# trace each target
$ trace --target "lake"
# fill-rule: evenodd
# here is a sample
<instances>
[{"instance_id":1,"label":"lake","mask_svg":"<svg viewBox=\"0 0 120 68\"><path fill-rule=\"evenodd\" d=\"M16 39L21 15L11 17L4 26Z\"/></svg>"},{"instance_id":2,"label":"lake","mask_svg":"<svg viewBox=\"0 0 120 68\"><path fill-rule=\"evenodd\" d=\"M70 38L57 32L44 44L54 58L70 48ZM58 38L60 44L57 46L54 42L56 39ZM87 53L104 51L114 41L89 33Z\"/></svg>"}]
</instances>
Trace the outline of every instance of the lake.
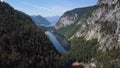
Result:
<instances>
[{"instance_id":1,"label":"lake","mask_svg":"<svg viewBox=\"0 0 120 68\"><path fill-rule=\"evenodd\" d=\"M56 49L61 53L65 53L69 51L65 49L60 43L52 32L48 31L45 32L45 33L53 44Z\"/></svg>"}]
</instances>

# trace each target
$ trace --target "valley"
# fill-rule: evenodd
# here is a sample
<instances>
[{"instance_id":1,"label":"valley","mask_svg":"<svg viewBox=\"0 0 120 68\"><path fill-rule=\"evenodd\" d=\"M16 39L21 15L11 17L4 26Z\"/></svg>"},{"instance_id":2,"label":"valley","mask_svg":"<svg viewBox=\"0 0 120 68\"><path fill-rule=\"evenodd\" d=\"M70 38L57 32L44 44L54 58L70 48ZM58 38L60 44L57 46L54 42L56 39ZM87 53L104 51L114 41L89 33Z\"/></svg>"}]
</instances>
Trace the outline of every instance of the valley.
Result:
<instances>
[{"instance_id":1,"label":"valley","mask_svg":"<svg viewBox=\"0 0 120 68\"><path fill-rule=\"evenodd\" d=\"M3 1L0 2L0 68L120 68L120 15L120 4L119 0L98 0L97 4L85 7L76 8L65 11L61 16L53 15L55 16L29 15L21 11L16 10L7 3ZM44 7L39 7L35 5L31 8L43 9L52 13L50 9L54 10L54 11L58 8L51 8L49 9ZM29 6L31 4L23 3ZM63 10L62 8L58 11ZM43 13L43 11L40 12Z\"/></svg>"}]
</instances>

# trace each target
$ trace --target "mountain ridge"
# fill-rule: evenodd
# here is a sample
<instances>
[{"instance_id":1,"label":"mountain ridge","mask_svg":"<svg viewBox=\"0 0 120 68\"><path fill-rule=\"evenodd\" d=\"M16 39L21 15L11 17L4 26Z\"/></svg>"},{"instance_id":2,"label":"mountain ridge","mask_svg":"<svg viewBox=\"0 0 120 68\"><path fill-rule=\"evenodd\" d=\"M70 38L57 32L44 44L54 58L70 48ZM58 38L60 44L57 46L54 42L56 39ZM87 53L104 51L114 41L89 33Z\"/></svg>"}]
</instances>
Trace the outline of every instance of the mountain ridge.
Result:
<instances>
[{"instance_id":1,"label":"mountain ridge","mask_svg":"<svg viewBox=\"0 0 120 68\"><path fill-rule=\"evenodd\" d=\"M32 16L31 17L31 18L35 23L37 26L47 26L51 25L51 21L50 23L46 18L39 15L35 15L37 16L34 15Z\"/></svg>"},{"instance_id":2,"label":"mountain ridge","mask_svg":"<svg viewBox=\"0 0 120 68\"><path fill-rule=\"evenodd\" d=\"M69 62L70 58L71 60L80 62L79 61L79 60L83 62L88 64L88 68L119 68L120 66L120 32L120 1L118 0L99 0L97 4L96 4L94 9L89 12L88 13L88 14L81 19L80 19L74 24L78 25L76 29L77 30L71 30L70 28L74 27L73 26L69 28L67 28L67 32L69 29L73 34L66 38L69 39L71 42L71 48L70 52L66 55L64 56L66 60L67 58ZM55 28L60 31L59 29L66 30L66 28L64 28L64 23L67 23L63 21L63 25L62 26L60 22L58 25L60 24L60 27L57 27ZM69 20L68 20L66 21L71 21ZM62 34L65 35L65 33ZM93 65L93 66L91 65L92 63ZM64 30L63 32L65 32Z\"/></svg>"},{"instance_id":3,"label":"mountain ridge","mask_svg":"<svg viewBox=\"0 0 120 68\"><path fill-rule=\"evenodd\" d=\"M0 2L0 68L51 68L56 67L54 68L61 66L58 59L60 56L60 55L57 51L53 45L47 37L35 24L29 16L16 10L13 8L8 4L4 2Z\"/></svg>"},{"instance_id":4,"label":"mountain ridge","mask_svg":"<svg viewBox=\"0 0 120 68\"><path fill-rule=\"evenodd\" d=\"M92 10L96 7L95 6L92 6L88 7L78 8L68 11L66 11L60 18L58 22L55 26L56 32L59 31L57 32L63 35L67 38L70 38L76 30L78 28L79 24L77 22L85 16L87 15L85 14L87 14Z\"/></svg>"},{"instance_id":5,"label":"mountain ridge","mask_svg":"<svg viewBox=\"0 0 120 68\"><path fill-rule=\"evenodd\" d=\"M82 30L77 32L76 35L77 36L78 34L78 36L82 35L80 36L85 36L86 39L91 39L96 37L100 41L101 38L101 42L100 42L102 46L102 42L103 43L106 43L107 40L108 42L107 38L111 38L114 37L115 38L114 39L116 38L117 40L117 38L117 35L119 39L119 30L120 32L119 28L120 26L119 27L119 22L118 18L119 20L118 12L119 14L118 10L119 12L119 6L118 8L119 2L117 0L111 1L105 0L105 2L101 0L99 0L98 4L97 5L98 7L93 11L89 17L90 18L85 19L84 22L86 19L86 24L85 22L81 24L81 28L79 29L83 28L81 29L88 29L87 31L85 30L81 33ZM102 41L102 35L104 35L105 33L106 38L106 42L105 40L105 38L103 38L104 40L104 42ZM118 44L116 45L120 46L119 44L119 40L118 42L116 41L115 43L117 42ZM90 27L86 27L87 23ZM109 43L107 44L105 45L107 46L111 44ZM107 37L108 34L109 37ZM82 20L81 22L83 22ZM116 37L113 36L116 35L114 36L116 36ZM94 27L91 27L92 26ZM92 35L89 35L90 34ZM98 36L95 36L96 35Z\"/></svg>"}]
</instances>

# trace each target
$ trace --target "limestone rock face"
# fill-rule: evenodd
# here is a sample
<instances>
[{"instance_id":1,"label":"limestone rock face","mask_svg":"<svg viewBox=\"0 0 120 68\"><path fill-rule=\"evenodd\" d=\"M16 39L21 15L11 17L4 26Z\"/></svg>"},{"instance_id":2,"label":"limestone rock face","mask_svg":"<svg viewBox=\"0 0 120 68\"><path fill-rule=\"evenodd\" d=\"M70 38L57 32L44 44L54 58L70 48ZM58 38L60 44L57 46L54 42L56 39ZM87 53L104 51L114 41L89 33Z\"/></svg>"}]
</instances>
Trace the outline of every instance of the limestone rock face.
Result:
<instances>
[{"instance_id":1,"label":"limestone rock face","mask_svg":"<svg viewBox=\"0 0 120 68\"><path fill-rule=\"evenodd\" d=\"M84 16L84 13L85 15L88 11L89 13L89 10L93 9L94 6L89 6L91 7L78 8L65 12L61 17L55 27L58 31L60 29L66 27L77 22L78 20Z\"/></svg>"},{"instance_id":2,"label":"limestone rock face","mask_svg":"<svg viewBox=\"0 0 120 68\"><path fill-rule=\"evenodd\" d=\"M98 3L98 5L106 4L110 5L115 4L119 1L117 0L99 0Z\"/></svg>"},{"instance_id":3,"label":"limestone rock face","mask_svg":"<svg viewBox=\"0 0 120 68\"><path fill-rule=\"evenodd\" d=\"M72 38L75 37L81 37L81 36L86 38L88 40L95 38L98 38L98 40L100 44L100 49L106 50L104 49L109 48L111 48L115 46L116 48L119 47L120 47L120 2L117 0L99 0L96 6L96 9L92 11L88 17L86 17L78 22L79 23L81 23L79 27L80 27L76 33L72 36Z\"/></svg>"},{"instance_id":4,"label":"limestone rock face","mask_svg":"<svg viewBox=\"0 0 120 68\"><path fill-rule=\"evenodd\" d=\"M63 14L63 15L60 19L55 27L57 29L59 29L67 26L73 24L76 20L77 22L78 17L79 17L78 13L71 13L71 16L70 13L67 13Z\"/></svg>"}]
</instances>

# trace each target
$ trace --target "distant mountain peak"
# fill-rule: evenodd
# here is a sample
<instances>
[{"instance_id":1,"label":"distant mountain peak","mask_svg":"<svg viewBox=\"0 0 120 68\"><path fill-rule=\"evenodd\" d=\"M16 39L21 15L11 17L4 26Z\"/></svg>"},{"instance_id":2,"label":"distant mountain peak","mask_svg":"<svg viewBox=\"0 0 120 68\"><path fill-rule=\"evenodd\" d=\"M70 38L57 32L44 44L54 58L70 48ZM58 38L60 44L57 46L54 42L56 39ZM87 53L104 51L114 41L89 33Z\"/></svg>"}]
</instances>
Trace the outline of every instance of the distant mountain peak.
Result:
<instances>
[{"instance_id":1,"label":"distant mountain peak","mask_svg":"<svg viewBox=\"0 0 120 68\"><path fill-rule=\"evenodd\" d=\"M34 21L37 26L47 26L51 24L47 19L39 15L34 15L32 16L31 17L33 21Z\"/></svg>"},{"instance_id":2,"label":"distant mountain peak","mask_svg":"<svg viewBox=\"0 0 120 68\"><path fill-rule=\"evenodd\" d=\"M59 20L60 16L56 16L58 15L54 16L52 16L44 17L53 24L50 25L54 26Z\"/></svg>"}]
</instances>

